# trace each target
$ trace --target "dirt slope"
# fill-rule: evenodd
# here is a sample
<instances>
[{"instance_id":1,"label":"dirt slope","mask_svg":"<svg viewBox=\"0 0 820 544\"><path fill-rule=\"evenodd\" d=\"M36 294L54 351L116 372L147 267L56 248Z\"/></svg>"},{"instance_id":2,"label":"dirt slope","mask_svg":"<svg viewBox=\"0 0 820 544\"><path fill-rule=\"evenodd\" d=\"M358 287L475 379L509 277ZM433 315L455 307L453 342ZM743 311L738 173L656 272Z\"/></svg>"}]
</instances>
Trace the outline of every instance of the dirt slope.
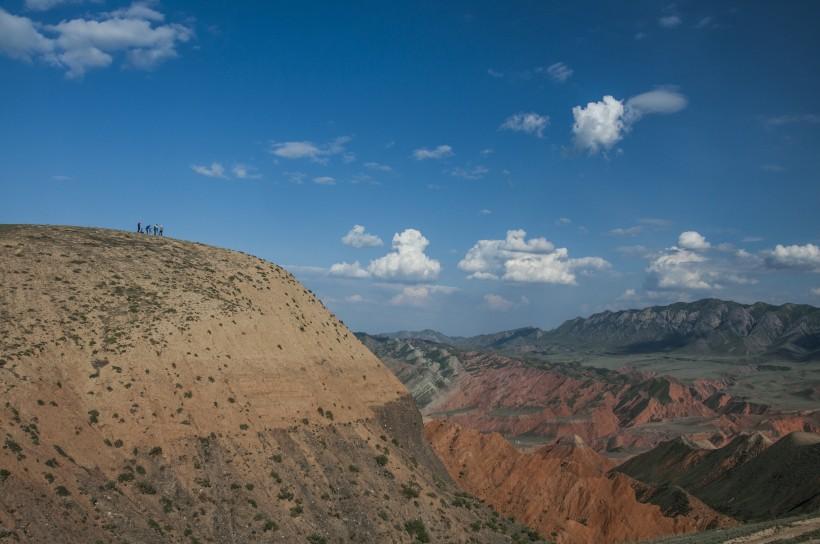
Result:
<instances>
[{"instance_id":1,"label":"dirt slope","mask_svg":"<svg viewBox=\"0 0 820 544\"><path fill-rule=\"evenodd\" d=\"M497 433L485 434L442 421L430 421L425 426L426 435L453 477L467 490L481 498L504 514L513 516L537 529L544 535L562 544L609 543L632 541L670 534L696 531L733 524L732 520L719 514L678 488L658 488L644 485L621 473L608 473L611 463L586 445L577 437L566 437L555 444L530 453L520 453Z\"/></svg>"},{"instance_id":2,"label":"dirt slope","mask_svg":"<svg viewBox=\"0 0 820 544\"><path fill-rule=\"evenodd\" d=\"M105 230L62 227L0 226L0 501L0 534L11 542L54 543L125 542L369 542L452 541L505 542L518 529L499 522L487 509L453 507L457 490L422 438L421 418L400 382L308 291L281 267L248 255L196 244Z\"/></svg>"}]
</instances>

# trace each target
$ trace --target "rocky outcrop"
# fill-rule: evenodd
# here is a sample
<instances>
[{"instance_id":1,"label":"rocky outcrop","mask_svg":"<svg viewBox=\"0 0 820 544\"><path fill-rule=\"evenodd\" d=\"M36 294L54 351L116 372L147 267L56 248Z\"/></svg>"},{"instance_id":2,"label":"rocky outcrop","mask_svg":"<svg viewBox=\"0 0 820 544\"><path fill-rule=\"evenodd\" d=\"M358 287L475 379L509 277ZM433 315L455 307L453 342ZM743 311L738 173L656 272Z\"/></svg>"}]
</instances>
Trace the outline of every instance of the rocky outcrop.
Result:
<instances>
[{"instance_id":1,"label":"rocky outcrop","mask_svg":"<svg viewBox=\"0 0 820 544\"><path fill-rule=\"evenodd\" d=\"M599 455L576 436L565 437L555 443L529 453L521 453L497 434L484 434L444 422L432 421L425 424L426 435L452 476L469 492L488 503L505 515L513 516L536 529L550 540L563 544L636 541L663 535L697 531L734 524L733 520L714 511L681 489L661 488L643 484L623 474L610 472L611 462Z\"/></svg>"}]
</instances>

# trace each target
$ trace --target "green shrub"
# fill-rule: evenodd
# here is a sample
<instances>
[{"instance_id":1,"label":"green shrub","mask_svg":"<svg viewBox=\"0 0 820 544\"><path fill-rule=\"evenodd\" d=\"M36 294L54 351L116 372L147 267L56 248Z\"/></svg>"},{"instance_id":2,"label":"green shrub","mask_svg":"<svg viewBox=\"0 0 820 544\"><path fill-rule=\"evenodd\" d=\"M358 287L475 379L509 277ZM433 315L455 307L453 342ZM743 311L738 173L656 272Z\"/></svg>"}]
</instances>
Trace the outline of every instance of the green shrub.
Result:
<instances>
[{"instance_id":1,"label":"green shrub","mask_svg":"<svg viewBox=\"0 0 820 544\"><path fill-rule=\"evenodd\" d=\"M380 466L386 466L389 460L387 456L383 454L381 454L375 457L375 459L376 463Z\"/></svg>"},{"instance_id":2,"label":"green shrub","mask_svg":"<svg viewBox=\"0 0 820 544\"><path fill-rule=\"evenodd\" d=\"M307 537L307 541L311 544L327 544L327 539L324 537L316 533L313 533Z\"/></svg>"},{"instance_id":3,"label":"green shrub","mask_svg":"<svg viewBox=\"0 0 820 544\"><path fill-rule=\"evenodd\" d=\"M417 542L426 543L430 543L430 537L425 525L421 519L415 519L406 522L404 526L406 532L416 539Z\"/></svg>"}]
</instances>

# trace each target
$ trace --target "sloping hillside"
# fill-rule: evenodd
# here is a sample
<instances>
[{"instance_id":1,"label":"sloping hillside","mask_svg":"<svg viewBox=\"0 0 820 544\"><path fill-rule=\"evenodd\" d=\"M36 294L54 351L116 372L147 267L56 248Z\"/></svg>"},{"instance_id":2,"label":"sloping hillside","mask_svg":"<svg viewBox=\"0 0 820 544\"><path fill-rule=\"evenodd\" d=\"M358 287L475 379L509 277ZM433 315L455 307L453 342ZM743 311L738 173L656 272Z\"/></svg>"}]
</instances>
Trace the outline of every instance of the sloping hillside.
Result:
<instances>
[{"instance_id":1,"label":"sloping hillside","mask_svg":"<svg viewBox=\"0 0 820 544\"><path fill-rule=\"evenodd\" d=\"M0 441L0 533L10 541L38 543L139 542L360 542L463 541L467 532L479 542L507 542L518 529L496 519L483 506L471 510L452 505L457 491L422 438L421 418L402 384L307 290L282 268L249 255L174 240L105 230L61 227L0 226Z\"/></svg>"},{"instance_id":2,"label":"sloping hillside","mask_svg":"<svg viewBox=\"0 0 820 544\"><path fill-rule=\"evenodd\" d=\"M608 474L611 464L576 437L569 437L530 453L520 453L498 434L484 434L445 422L431 421L425 427L427 436L452 475L469 491L488 502L504 514L514 516L539 530L551 539L561 544L633 542L662 535L698 531L711 528L733 525L734 521L716 512L678 488L646 486L621 473Z\"/></svg>"},{"instance_id":3,"label":"sloping hillside","mask_svg":"<svg viewBox=\"0 0 820 544\"><path fill-rule=\"evenodd\" d=\"M814 512L820 509L820 435L814 433L794 432L771 444L763 435L755 434L740 436L720 449L704 449L695 444L686 444L678 440L663 444L622 464L617 470L652 485L679 485L717 510L745 520L759 520Z\"/></svg>"}]
</instances>

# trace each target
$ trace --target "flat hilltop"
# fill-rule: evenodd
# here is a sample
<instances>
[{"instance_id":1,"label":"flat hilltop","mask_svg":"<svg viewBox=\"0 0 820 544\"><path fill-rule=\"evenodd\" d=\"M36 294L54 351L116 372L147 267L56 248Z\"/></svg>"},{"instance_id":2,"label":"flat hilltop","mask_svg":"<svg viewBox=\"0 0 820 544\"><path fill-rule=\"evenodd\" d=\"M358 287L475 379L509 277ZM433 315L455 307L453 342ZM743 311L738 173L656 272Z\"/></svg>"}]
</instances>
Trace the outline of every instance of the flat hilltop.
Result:
<instances>
[{"instance_id":1,"label":"flat hilltop","mask_svg":"<svg viewBox=\"0 0 820 544\"><path fill-rule=\"evenodd\" d=\"M403 386L316 297L282 267L247 254L172 239L102 229L0 225L0 441L0 534L17 542L333 542L350 539L363 542L412 542L433 538L457 541L469 531L479 542L507 542L521 529L477 504L470 509L451 505L459 491L422 438L421 417Z\"/></svg>"}]
</instances>

